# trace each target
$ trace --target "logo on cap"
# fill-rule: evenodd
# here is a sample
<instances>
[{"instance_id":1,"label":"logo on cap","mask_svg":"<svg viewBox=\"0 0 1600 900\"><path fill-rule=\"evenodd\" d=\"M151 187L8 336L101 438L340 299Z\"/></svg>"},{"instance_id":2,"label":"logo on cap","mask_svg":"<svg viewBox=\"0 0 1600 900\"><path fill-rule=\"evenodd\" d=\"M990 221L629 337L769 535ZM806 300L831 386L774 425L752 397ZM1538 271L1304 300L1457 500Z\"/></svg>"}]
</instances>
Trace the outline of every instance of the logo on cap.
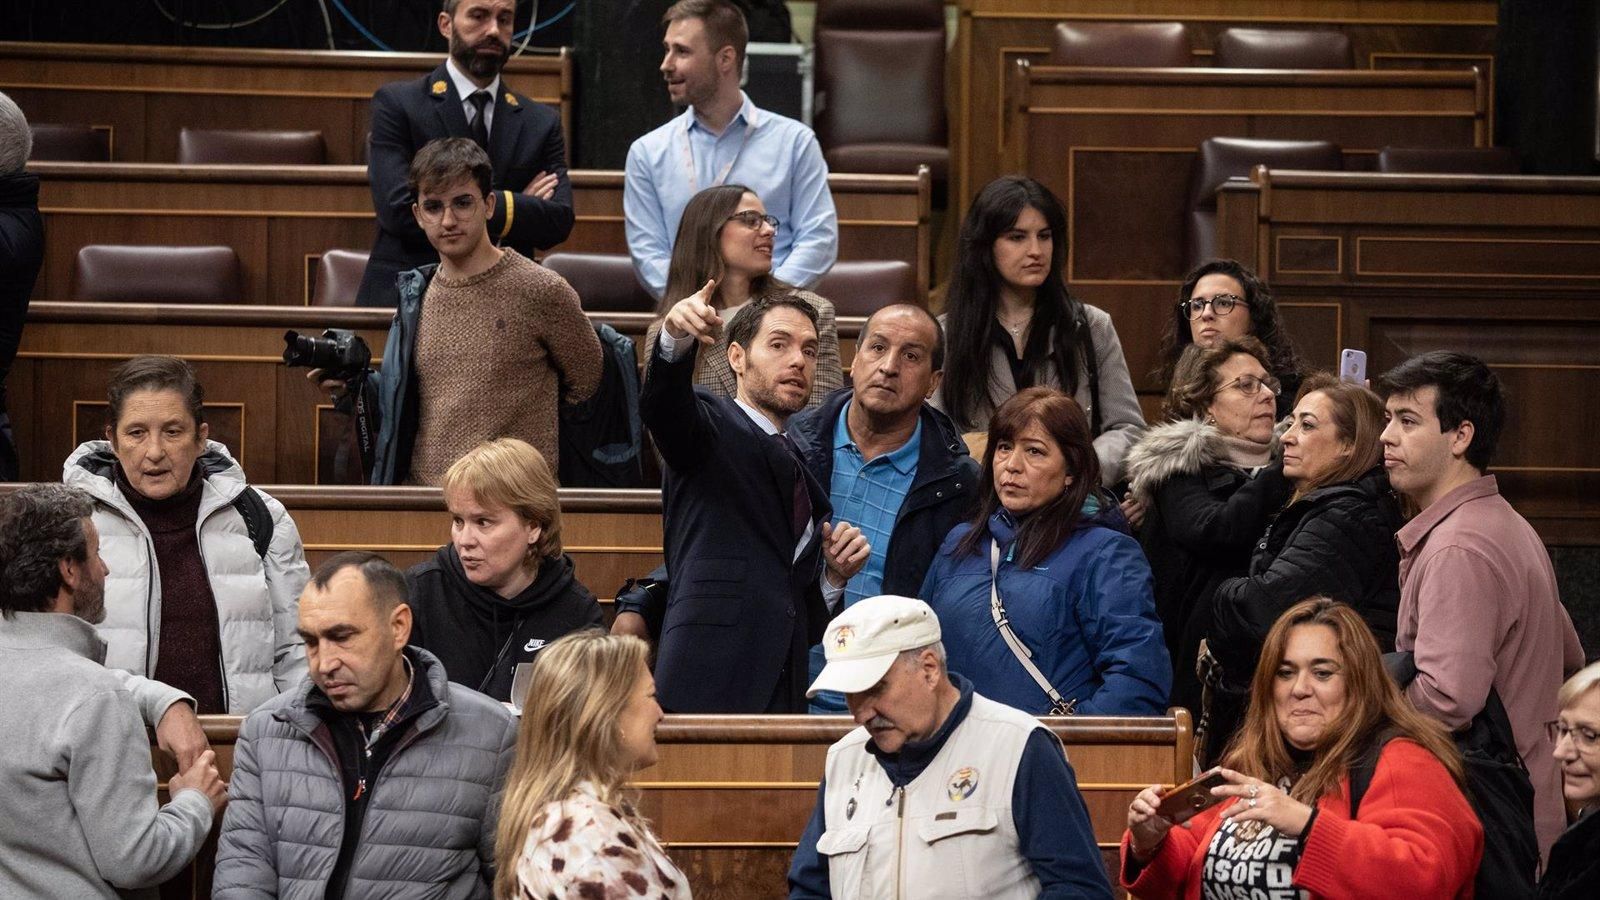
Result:
<instances>
[{"instance_id":1,"label":"logo on cap","mask_svg":"<svg viewBox=\"0 0 1600 900\"><path fill-rule=\"evenodd\" d=\"M852 626L846 625L842 625L836 629L833 641L835 649L842 651L846 649L853 638L854 634Z\"/></svg>"},{"instance_id":2,"label":"logo on cap","mask_svg":"<svg viewBox=\"0 0 1600 900\"><path fill-rule=\"evenodd\" d=\"M979 780L979 771L975 768L968 766L956 770L950 777L948 785L948 795L950 800L955 801L963 800L973 795Z\"/></svg>"}]
</instances>

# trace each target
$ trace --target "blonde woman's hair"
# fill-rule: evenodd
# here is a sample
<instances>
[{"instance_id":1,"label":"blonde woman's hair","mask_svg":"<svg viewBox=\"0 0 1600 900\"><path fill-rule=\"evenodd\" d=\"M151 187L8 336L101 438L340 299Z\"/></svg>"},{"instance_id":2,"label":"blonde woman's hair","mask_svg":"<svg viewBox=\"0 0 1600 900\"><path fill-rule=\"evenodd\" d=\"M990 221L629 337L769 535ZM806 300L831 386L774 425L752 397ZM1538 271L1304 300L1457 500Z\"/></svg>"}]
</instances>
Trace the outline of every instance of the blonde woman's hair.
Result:
<instances>
[{"instance_id":1,"label":"blonde woman's hair","mask_svg":"<svg viewBox=\"0 0 1600 900\"><path fill-rule=\"evenodd\" d=\"M1354 481L1382 461L1381 434L1385 426L1385 408L1383 402L1370 390L1362 385L1344 381L1329 373L1319 372L1310 376L1302 383L1296 399L1296 408L1311 393L1321 393L1328 401L1332 422L1340 441L1350 445L1351 452L1344 462L1313 481L1307 480L1296 486L1295 499L1301 497L1322 486Z\"/></svg>"},{"instance_id":2,"label":"blonde woman's hair","mask_svg":"<svg viewBox=\"0 0 1600 900\"><path fill-rule=\"evenodd\" d=\"M466 490L481 503L506 507L541 528L540 539L533 545L535 555L542 558L556 558L562 554L561 525L558 485L550 467L540 451L519 438L502 438L486 442L467 452L447 470L441 484L443 491Z\"/></svg>"},{"instance_id":3,"label":"blonde woman's hair","mask_svg":"<svg viewBox=\"0 0 1600 900\"><path fill-rule=\"evenodd\" d=\"M1558 708L1564 710L1576 702L1583 696L1600 685L1600 661L1585 666L1564 682L1558 693Z\"/></svg>"},{"instance_id":4,"label":"blonde woman's hair","mask_svg":"<svg viewBox=\"0 0 1600 900\"><path fill-rule=\"evenodd\" d=\"M511 900L518 896L517 863L535 818L547 804L567 798L581 781L592 782L602 801L615 806L634 763L624 753L618 720L637 687L648 658L648 645L638 638L590 629L570 634L546 646L538 655L524 701L514 760L507 777L497 828L495 892L496 900Z\"/></svg>"}]
</instances>

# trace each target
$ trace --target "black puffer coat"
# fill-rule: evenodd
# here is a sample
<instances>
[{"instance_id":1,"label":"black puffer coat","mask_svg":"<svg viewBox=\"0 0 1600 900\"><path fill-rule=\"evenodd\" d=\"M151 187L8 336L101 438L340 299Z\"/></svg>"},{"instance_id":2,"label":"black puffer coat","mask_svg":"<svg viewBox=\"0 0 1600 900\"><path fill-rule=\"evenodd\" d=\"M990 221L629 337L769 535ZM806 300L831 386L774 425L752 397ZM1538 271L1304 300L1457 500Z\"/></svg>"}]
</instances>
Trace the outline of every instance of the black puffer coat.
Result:
<instances>
[{"instance_id":1,"label":"black puffer coat","mask_svg":"<svg viewBox=\"0 0 1600 900\"><path fill-rule=\"evenodd\" d=\"M1376 466L1354 481L1321 487L1285 507L1256 544L1247 576L1225 580L1213 594L1213 616L1208 638L1209 648L1222 667L1223 692L1232 701L1213 705L1213 726L1206 743L1210 747L1232 735L1267 633L1282 613L1302 600L1321 594L1354 607L1372 628L1381 651L1394 650L1399 600L1398 571L1399 553L1394 535L1404 522L1382 466Z\"/></svg>"},{"instance_id":2,"label":"black puffer coat","mask_svg":"<svg viewBox=\"0 0 1600 900\"><path fill-rule=\"evenodd\" d=\"M1548 863L1539 884L1539 899L1544 900L1590 900L1600 896L1600 811L1591 810L1561 834L1550 852Z\"/></svg>"}]
</instances>

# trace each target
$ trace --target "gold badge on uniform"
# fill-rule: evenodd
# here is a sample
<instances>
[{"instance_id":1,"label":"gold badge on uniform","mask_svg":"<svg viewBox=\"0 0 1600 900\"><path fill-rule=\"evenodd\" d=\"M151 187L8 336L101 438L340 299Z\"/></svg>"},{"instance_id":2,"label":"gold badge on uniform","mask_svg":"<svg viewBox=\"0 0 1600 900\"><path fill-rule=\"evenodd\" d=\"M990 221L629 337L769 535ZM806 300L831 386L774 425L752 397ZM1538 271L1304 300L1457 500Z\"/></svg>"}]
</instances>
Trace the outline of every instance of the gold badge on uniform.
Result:
<instances>
[{"instance_id":1,"label":"gold badge on uniform","mask_svg":"<svg viewBox=\"0 0 1600 900\"><path fill-rule=\"evenodd\" d=\"M431 90L433 94L438 95L444 94L447 89L447 83L443 80L437 80L431 86Z\"/></svg>"},{"instance_id":2,"label":"gold badge on uniform","mask_svg":"<svg viewBox=\"0 0 1600 900\"><path fill-rule=\"evenodd\" d=\"M506 103L510 106L515 107L519 105L519 102L513 94L507 91L504 98Z\"/></svg>"},{"instance_id":3,"label":"gold badge on uniform","mask_svg":"<svg viewBox=\"0 0 1600 900\"><path fill-rule=\"evenodd\" d=\"M951 774L948 784L948 796L951 801L959 801L970 797L974 792L979 780L979 771L975 768L968 766L959 769Z\"/></svg>"}]
</instances>

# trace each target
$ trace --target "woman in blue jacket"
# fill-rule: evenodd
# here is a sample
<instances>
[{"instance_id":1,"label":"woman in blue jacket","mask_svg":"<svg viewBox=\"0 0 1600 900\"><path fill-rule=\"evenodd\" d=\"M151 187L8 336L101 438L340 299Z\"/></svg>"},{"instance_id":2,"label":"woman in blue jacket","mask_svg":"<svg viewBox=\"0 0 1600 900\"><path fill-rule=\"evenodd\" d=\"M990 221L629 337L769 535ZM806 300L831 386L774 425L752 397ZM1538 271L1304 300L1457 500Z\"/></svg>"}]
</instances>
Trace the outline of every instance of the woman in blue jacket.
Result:
<instances>
[{"instance_id":1,"label":"woman in blue jacket","mask_svg":"<svg viewBox=\"0 0 1600 900\"><path fill-rule=\"evenodd\" d=\"M939 615L950 669L970 678L978 694L1035 714L1153 715L1162 713L1170 687L1171 666L1154 604L1150 567L1112 499L1098 488L1100 472L1086 416L1074 400L1054 388L1034 387L1018 393L998 409L991 420L980 491L981 506L973 521L956 526L944 541L923 584L921 596Z\"/></svg>"}]
</instances>

